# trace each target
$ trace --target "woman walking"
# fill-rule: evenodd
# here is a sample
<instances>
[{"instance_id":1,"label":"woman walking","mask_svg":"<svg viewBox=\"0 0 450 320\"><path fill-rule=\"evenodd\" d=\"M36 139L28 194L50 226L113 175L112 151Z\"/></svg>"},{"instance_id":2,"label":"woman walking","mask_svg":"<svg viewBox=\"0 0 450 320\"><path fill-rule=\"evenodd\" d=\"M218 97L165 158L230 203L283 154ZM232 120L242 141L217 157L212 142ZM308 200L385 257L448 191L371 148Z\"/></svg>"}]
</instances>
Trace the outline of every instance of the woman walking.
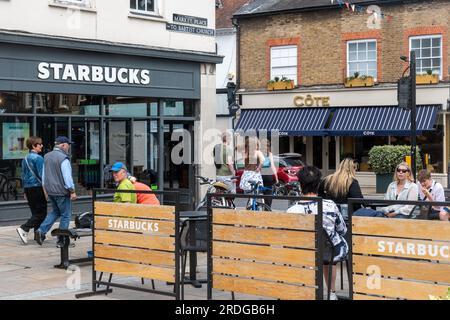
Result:
<instances>
[{"instance_id":1,"label":"woman walking","mask_svg":"<svg viewBox=\"0 0 450 320\"><path fill-rule=\"evenodd\" d=\"M261 139L261 151L264 157L264 161L262 166L261 173L264 187L269 189L262 192L266 195L272 195L274 182L278 184L279 182L277 173L277 169L274 162L273 155L271 148L271 144L269 139ZM268 199L264 202L270 207L272 203L272 199Z\"/></svg>"},{"instance_id":2,"label":"woman walking","mask_svg":"<svg viewBox=\"0 0 450 320\"><path fill-rule=\"evenodd\" d=\"M17 229L20 238L23 243L27 245L27 239L30 229L34 229L35 233L46 217L47 213L47 200L45 192L42 186L42 175L44 163L43 157L39 155L43 149L42 139L38 137L32 136L26 140L26 145L29 150L29 154L22 160L22 181L24 189L24 194L30 208L32 214L31 218Z\"/></svg>"}]
</instances>

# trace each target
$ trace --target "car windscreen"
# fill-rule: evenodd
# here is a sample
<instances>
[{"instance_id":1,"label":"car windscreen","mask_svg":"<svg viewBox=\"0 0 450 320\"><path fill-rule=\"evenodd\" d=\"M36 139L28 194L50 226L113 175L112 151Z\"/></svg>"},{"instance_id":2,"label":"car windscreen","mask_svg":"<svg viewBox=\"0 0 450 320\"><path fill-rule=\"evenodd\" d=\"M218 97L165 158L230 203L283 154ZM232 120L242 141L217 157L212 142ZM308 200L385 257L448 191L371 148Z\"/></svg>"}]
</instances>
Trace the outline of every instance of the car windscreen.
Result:
<instances>
[{"instance_id":1,"label":"car windscreen","mask_svg":"<svg viewBox=\"0 0 450 320\"><path fill-rule=\"evenodd\" d=\"M304 165L300 158L286 158L282 159L287 163L288 166L304 166Z\"/></svg>"}]
</instances>

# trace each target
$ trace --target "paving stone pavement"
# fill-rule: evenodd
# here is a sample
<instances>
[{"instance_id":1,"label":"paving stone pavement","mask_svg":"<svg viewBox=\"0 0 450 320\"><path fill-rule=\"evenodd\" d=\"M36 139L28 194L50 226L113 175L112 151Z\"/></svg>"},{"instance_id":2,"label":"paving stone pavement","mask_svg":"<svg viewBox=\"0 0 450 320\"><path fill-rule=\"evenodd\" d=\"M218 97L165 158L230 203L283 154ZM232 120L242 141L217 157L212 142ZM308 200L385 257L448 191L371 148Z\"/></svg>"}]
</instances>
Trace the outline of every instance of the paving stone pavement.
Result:
<instances>
[{"instance_id":1,"label":"paving stone pavement","mask_svg":"<svg viewBox=\"0 0 450 320\"><path fill-rule=\"evenodd\" d=\"M92 267L90 263L71 267L67 270L55 269L54 265L60 263L60 251L56 246L56 238L52 238L49 231L47 239L41 247L33 239L33 232L30 232L27 246L22 244L16 232L16 227L15 226L0 227L0 300L70 300L75 299L75 294L91 291ZM113 288L113 292L107 296L103 295L84 298L90 300L106 299L111 300L158 300L173 299L172 297L118 288ZM91 249L91 237L85 237L76 241L76 246L70 249L70 258L73 259L86 257L87 251ZM190 300L205 300L207 296L206 284L198 289L190 285L185 285L185 299ZM113 279L118 283L143 287L151 289L151 280L146 280L143 286L139 278L117 276ZM200 254L198 260L198 279L206 279L206 254ZM213 290L213 298L217 300L231 300L231 293ZM169 286L164 282L155 281L156 288L165 291L171 291L173 287ZM242 300L253 299L263 299L265 298L240 294L236 294L236 299ZM338 271L338 277L336 284L338 295L348 295L347 291L340 290L340 277Z\"/></svg>"}]
</instances>

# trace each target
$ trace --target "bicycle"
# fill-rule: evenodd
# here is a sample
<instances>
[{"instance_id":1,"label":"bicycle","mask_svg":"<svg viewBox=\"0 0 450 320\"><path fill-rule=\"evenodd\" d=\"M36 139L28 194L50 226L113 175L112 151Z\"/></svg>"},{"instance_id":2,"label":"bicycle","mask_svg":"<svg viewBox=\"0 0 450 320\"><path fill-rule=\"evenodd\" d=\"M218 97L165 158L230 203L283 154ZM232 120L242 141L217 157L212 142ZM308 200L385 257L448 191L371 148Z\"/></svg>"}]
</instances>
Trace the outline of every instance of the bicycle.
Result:
<instances>
[{"instance_id":1,"label":"bicycle","mask_svg":"<svg viewBox=\"0 0 450 320\"><path fill-rule=\"evenodd\" d=\"M0 193L4 201L9 201L10 199L17 200L18 200L19 190L22 186L22 181L20 178L12 177L6 174L10 172L9 168L1 168L0 171Z\"/></svg>"},{"instance_id":2,"label":"bicycle","mask_svg":"<svg viewBox=\"0 0 450 320\"><path fill-rule=\"evenodd\" d=\"M219 181L200 176L195 177L200 180L200 185L208 185L207 191L203 199L200 201L195 210L199 212L202 208L206 210L207 204L207 195L213 193L218 193L226 195L226 194L230 194L228 187L224 182L230 182L235 181L237 177L233 177L227 180L223 181ZM211 205L214 207L225 207L235 209L236 207L232 198L223 196L225 197L211 197Z\"/></svg>"},{"instance_id":3,"label":"bicycle","mask_svg":"<svg viewBox=\"0 0 450 320\"><path fill-rule=\"evenodd\" d=\"M247 182L250 184L252 188L251 187L252 198L249 199L246 206L246 210L255 211L272 211L271 207L265 203L263 199L259 199L259 202L256 196L261 194L262 192L267 191L272 191L272 188L268 188L263 186L261 182L251 181Z\"/></svg>"}]
</instances>

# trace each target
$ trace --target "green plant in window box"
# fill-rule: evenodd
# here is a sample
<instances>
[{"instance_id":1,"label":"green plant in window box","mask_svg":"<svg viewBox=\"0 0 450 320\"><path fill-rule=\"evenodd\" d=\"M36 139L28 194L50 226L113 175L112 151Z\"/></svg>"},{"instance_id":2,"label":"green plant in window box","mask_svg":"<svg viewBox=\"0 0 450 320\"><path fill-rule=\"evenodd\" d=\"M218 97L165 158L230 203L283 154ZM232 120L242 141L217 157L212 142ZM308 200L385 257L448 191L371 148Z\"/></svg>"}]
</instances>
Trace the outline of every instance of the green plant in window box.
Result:
<instances>
[{"instance_id":1,"label":"green plant in window box","mask_svg":"<svg viewBox=\"0 0 450 320\"><path fill-rule=\"evenodd\" d=\"M374 85L374 78L371 76L364 75L360 76L359 72L355 72L354 75L349 77L345 78L345 81L344 86L348 88L351 87L370 87Z\"/></svg>"},{"instance_id":2,"label":"green plant in window box","mask_svg":"<svg viewBox=\"0 0 450 320\"><path fill-rule=\"evenodd\" d=\"M421 84L419 85L426 84L435 84L439 83L439 75L437 74L433 74L433 71L430 69L429 68L426 72L426 74L417 74L416 77L416 84Z\"/></svg>"},{"instance_id":3,"label":"green plant in window box","mask_svg":"<svg viewBox=\"0 0 450 320\"><path fill-rule=\"evenodd\" d=\"M294 81L289 79L288 78L283 76L281 79L279 77L275 77L274 80L269 80L267 83L267 90L273 91L276 90L289 90L294 89L295 85L294 86Z\"/></svg>"},{"instance_id":4,"label":"green plant in window box","mask_svg":"<svg viewBox=\"0 0 450 320\"><path fill-rule=\"evenodd\" d=\"M373 146L369 152L369 164L376 176L376 187L377 193L384 193L389 185L393 180L395 170L398 164L405 160L405 156L410 155L411 147L408 145L383 145L381 146ZM416 156L416 165L418 170L420 170L422 166L422 160L418 149L417 147Z\"/></svg>"}]
</instances>

